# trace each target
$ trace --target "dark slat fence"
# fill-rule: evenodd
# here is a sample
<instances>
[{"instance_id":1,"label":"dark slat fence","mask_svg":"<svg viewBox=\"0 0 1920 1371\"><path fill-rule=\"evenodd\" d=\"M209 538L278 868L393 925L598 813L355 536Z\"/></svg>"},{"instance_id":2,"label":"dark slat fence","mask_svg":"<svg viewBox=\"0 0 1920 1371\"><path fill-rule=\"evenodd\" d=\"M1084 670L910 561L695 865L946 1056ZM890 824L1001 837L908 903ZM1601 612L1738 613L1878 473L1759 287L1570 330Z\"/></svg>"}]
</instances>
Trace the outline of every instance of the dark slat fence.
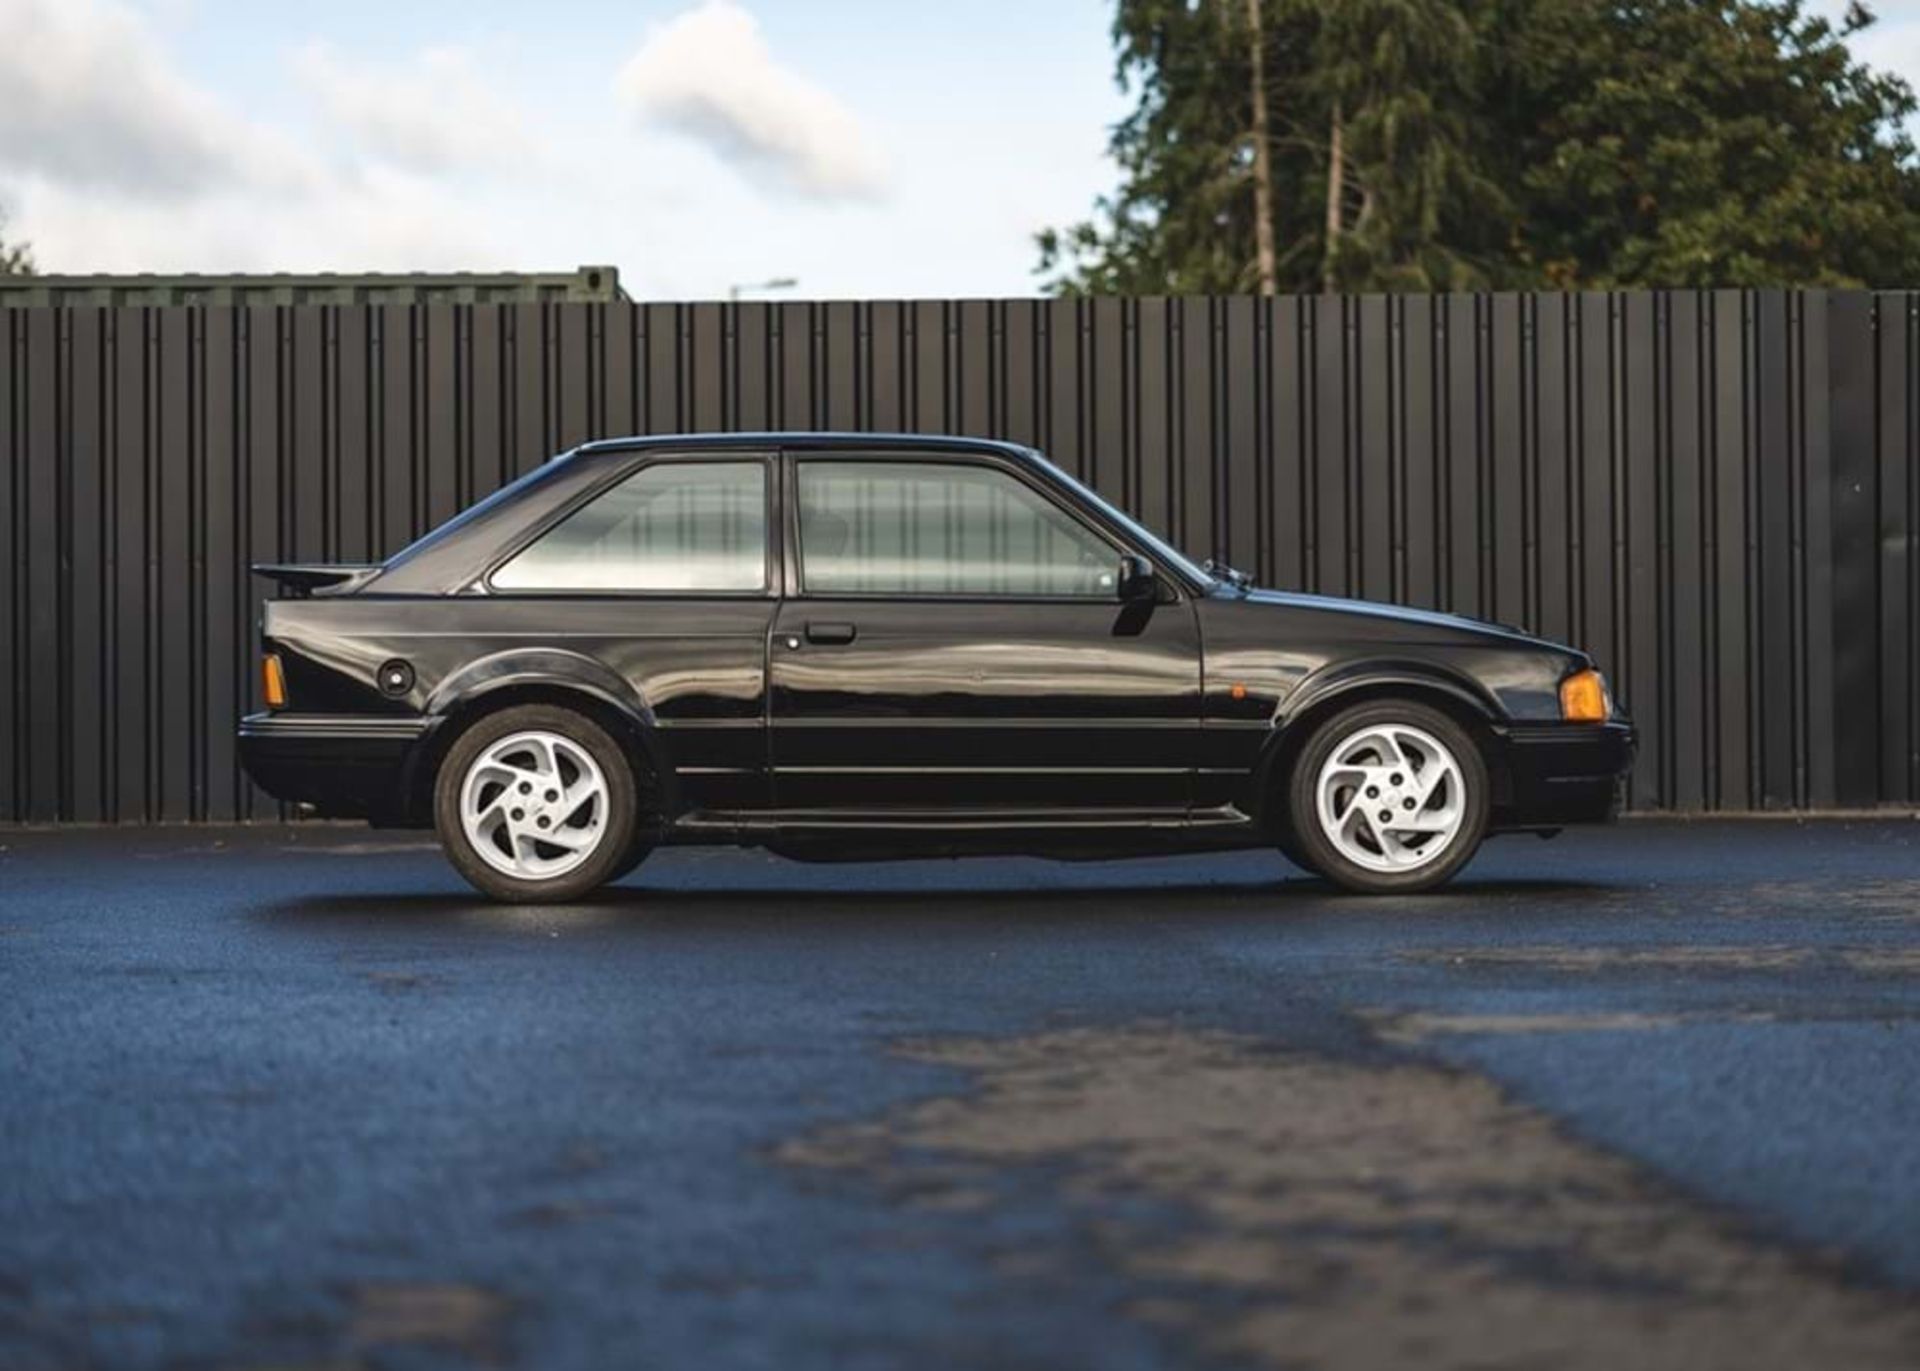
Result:
<instances>
[{"instance_id":1,"label":"dark slat fence","mask_svg":"<svg viewBox=\"0 0 1920 1371\"><path fill-rule=\"evenodd\" d=\"M255 559L376 559L566 446L594 436L712 429L823 428L962 432L1032 442L1197 554L1221 554L1270 584L1440 606L1523 625L1596 651L1646 732L1634 803L1692 811L1920 802L1920 295L1732 292L1585 295L782 304L23 309L0 312L0 822L201 820L278 815L237 773L231 725L255 694L251 632L261 591L244 570Z\"/></svg>"}]
</instances>

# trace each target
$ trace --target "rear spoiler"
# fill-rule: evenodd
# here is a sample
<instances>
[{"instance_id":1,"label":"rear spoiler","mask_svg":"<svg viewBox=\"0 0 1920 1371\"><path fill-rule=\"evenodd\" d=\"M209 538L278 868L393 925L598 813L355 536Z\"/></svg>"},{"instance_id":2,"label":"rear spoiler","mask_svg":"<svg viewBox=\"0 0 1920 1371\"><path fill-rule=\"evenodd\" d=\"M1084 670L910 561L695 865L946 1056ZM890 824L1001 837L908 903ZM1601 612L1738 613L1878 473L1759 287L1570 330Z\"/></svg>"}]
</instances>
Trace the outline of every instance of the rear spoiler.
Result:
<instances>
[{"instance_id":1,"label":"rear spoiler","mask_svg":"<svg viewBox=\"0 0 1920 1371\"><path fill-rule=\"evenodd\" d=\"M254 574L272 580L289 592L288 598L303 599L318 593L327 594L340 593L359 585L381 569L379 564L344 564L294 563L290 564L254 564L251 569Z\"/></svg>"}]
</instances>

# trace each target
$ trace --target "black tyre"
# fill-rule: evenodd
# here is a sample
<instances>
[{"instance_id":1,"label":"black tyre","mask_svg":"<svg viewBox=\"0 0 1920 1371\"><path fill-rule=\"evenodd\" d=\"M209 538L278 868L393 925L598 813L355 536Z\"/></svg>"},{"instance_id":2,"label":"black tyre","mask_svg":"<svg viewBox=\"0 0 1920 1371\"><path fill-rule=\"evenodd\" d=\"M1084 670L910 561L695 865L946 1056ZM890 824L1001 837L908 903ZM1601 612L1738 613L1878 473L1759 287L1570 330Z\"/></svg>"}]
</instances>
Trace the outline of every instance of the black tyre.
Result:
<instances>
[{"instance_id":1,"label":"black tyre","mask_svg":"<svg viewBox=\"0 0 1920 1371\"><path fill-rule=\"evenodd\" d=\"M625 854L606 879L610 883L622 879L640 866L651 853L656 845L653 834L649 831L636 833ZM646 827L637 824L637 829Z\"/></svg>"},{"instance_id":2,"label":"black tyre","mask_svg":"<svg viewBox=\"0 0 1920 1371\"><path fill-rule=\"evenodd\" d=\"M1446 882L1473 856L1485 834L1489 812L1488 777L1480 749L1462 727L1442 711L1413 701L1376 700L1343 710L1319 725L1299 755L1288 781L1289 837L1300 846L1306 866L1349 890L1366 893L1402 893L1428 889Z\"/></svg>"},{"instance_id":3,"label":"black tyre","mask_svg":"<svg viewBox=\"0 0 1920 1371\"><path fill-rule=\"evenodd\" d=\"M1282 813L1273 835L1274 844L1287 861L1307 874L1318 877L1325 875L1311 862L1291 821L1291 815Z\"/></svg>"},{"instance_id":4,"label":"black tyre","mask_svg":"<svg viewBox=\"0 0 1920 1371\"><path fill-rule=\"evenodd\" d=\"M484 717L457 738L441 762L435 785L435 822L442 847L451 863L470 884L493 899L514 903L555 903L576 899L628 870L646 853L636 850L636 786L624 753L599 725L579 713L555 706L527 704Z\"/></svg>"}]
</instances>

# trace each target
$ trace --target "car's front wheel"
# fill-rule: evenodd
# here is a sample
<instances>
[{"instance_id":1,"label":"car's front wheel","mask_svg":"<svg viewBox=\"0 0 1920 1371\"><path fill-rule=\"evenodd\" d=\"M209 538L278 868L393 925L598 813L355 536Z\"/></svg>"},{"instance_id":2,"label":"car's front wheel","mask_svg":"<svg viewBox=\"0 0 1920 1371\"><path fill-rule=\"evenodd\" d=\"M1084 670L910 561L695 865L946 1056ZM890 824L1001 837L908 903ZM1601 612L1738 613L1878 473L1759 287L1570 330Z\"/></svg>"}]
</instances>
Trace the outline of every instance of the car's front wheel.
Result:
<instances>
[{"instance_id":1,"label":"car's front wheel","mask_svg":"<svg viewBox=\"0 0 1920 1371\"><path fill-rule=\"evenodd\" d=\"M1426 890L1449 879L1474 855L1485 833L1489 807L1487 767L1473 739L1451 717L1429 706L1410 701L1378 700L1353 706L1330 717L1317 728L1298 757L1288 786L1291 833L1314 868L1346 889L1372 894Z\"/></svg>"},{"instance_id":2,"label":"car's front wheel","mask_svg":"<svg viewBox=\"0 0 1920 1371\"><path fill-rule=\"evenodd\" d=\"M446 856L465 879L485 895L516 904L572 901L623 873L635 848L636 792L632 771L621 749L597 723L571 710L547 704L509 708L479 720L456 740L441 763L435 786L435 824Z\"/></svg>"}]
</instances>

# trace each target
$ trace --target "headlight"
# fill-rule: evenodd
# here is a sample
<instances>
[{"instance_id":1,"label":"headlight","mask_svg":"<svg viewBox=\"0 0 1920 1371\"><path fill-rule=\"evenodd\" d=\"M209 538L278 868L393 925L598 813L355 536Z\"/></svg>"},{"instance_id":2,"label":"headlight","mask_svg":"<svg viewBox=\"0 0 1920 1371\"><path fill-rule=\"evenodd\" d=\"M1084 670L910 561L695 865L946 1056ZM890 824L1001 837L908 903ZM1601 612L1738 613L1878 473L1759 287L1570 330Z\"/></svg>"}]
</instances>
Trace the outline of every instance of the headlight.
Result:
<instances>
[{"instance_id":1,"label":"headlight","mask_svg":"<svg viewBox=\"0 0 1920 1371\"><path fill-rule=\"evenodd\" d=\"M1569 676L1562 681L1559 692L1563 718L1568 721L1593 722L1605 722L1611 715L1611 702L1604 676L1596 669L1585 669Z\"/></svg>"}]
</instances>

